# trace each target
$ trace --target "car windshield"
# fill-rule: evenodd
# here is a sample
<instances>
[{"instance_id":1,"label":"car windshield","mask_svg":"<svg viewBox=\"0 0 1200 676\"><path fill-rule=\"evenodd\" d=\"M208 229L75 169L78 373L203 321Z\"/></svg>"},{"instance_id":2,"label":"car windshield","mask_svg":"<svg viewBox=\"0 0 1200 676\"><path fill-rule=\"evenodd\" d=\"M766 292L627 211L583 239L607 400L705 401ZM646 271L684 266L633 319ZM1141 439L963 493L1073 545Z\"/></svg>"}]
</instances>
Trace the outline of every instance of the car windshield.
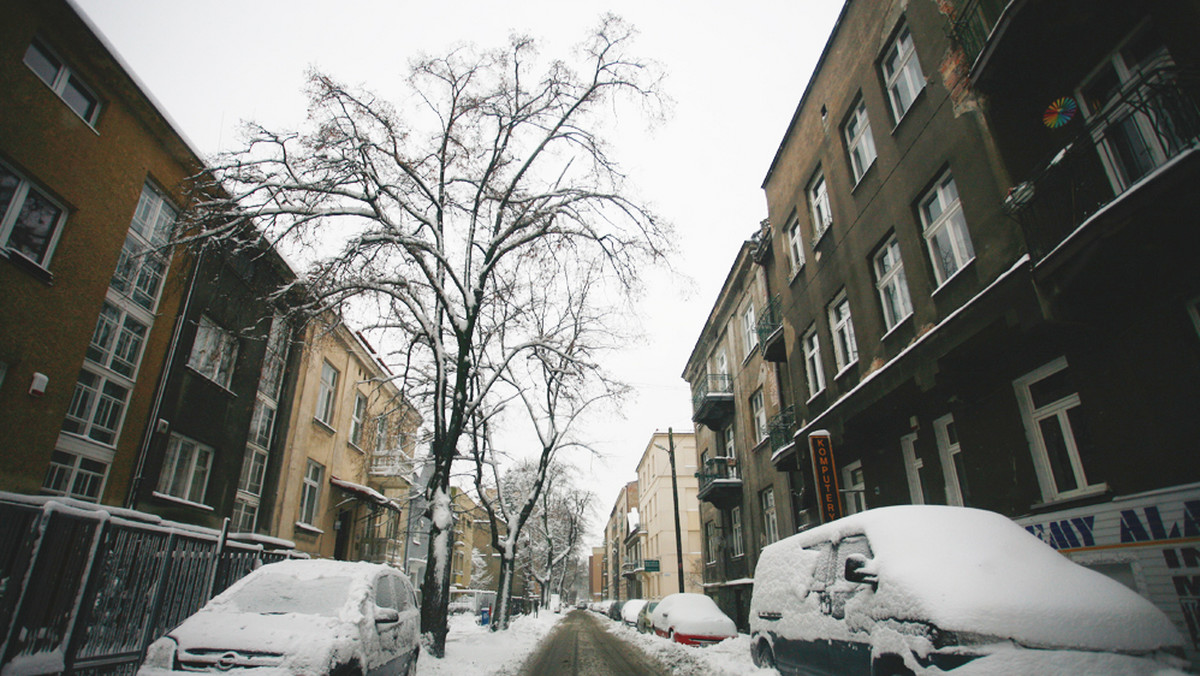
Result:
<instances>
[{"instance_id":1,"label":"car windshield","mask_svg":"<svg viewBox=\"0 0 1200 676\"><path fill-rule=\"evenodd\" d=\"M290 613L336 617L346 602L351 581L350 577L336 576L301 579L286 575L266 573L252 579L230 596L229 600L241 612L264 614L277 614Z\"/></svg>"}]
</instances>

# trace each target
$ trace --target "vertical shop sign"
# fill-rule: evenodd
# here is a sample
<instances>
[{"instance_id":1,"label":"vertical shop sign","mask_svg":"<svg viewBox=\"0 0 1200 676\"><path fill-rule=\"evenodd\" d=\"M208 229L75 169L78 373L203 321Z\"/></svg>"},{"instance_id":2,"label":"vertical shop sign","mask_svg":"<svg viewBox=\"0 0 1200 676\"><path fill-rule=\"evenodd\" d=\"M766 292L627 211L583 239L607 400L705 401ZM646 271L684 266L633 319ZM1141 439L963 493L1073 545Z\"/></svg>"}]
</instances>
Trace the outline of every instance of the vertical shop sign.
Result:
<instances>
[{"instance_id":1,"label":"vertical shop sign","mask_svg":"<svg viewBox=\"0 0 1200 676\"><path fill-rule=\"evenodd\" d=\"M818 430L809 434L810 457L812 462L816 494L822 524L841 518L843 512L837 474L829 432L824 430Z\"/></svg>"}]
</instances>

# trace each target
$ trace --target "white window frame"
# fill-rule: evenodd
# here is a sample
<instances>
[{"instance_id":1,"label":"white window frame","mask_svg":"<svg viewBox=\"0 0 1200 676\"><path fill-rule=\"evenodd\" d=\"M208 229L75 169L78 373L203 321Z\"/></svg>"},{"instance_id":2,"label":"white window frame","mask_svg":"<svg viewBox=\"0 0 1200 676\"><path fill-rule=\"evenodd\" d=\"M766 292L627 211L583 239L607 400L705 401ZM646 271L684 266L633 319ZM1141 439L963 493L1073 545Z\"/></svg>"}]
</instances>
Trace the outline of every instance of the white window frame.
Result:
<instances>
[{"instance_id":1,"label":"white window frame","mask_svg":"<svg viewBox=\"0 0 1200 676\"><path fill-rule=\"evenodd\" d=\"M886 327L888 332L913 314L913 309L907 281L898 241L893 234L873 258L873 265L876 278L876 286L880 300Z\"/></svg>"},{"instance_id":2,"label":"white window frame","mask_svg":"<svg viewBox=\"0 0 1200 676\"><path fill-rule=\"evenodd\" d=\"M745 553L743 528L741 510L741 506L733 506L730 513L731 523L731 558L738 558L744 556Z\"/></svg>"},{"instance_id":3,"label":"white window frame","mask_svg":"<svg viewBox=\"0 0 1200 676\"><path fill-rule=\"evenodd\" d=\"M1107 490L1107 483L1089 484L1084 469L1082 459L1067 416L1068 412L1082 405L1077 392L1049 404L1035 408L1030 389L1032 385L1067 368L1068 364L1064 355L1013 381L1014 388L1043 499L1046 503L1096 494ZM1039 422L1052 417L1057 419L1061 429L1076 488L1065 491L1058 490Z\"/></svg>"},{"instance_id":4,"label":"white window frame","mask_svg":"<svg viewBox=\"0 0 1200 676\"><path fill-rule=\"evenodd\" d=\"M351 422L349 443L356 448L361 450L362 446L362 439L367 406L367 397L360 392L356 391L354 405L351 418Z\"/></svg>"},{"instance_id":5,"label":"white window frame","mask_svg":"<svg viewBox=\"0 0 1200 676\"><path fill-rule=\"evenodd\" d=\"M85 358L93 363L117 373L133 381L136 377L143 349L151 327L138 315L106 299L103 304L86 353ZM142 331L140 336L136 329L140 327Z\"/></svg>"},{"instance_id":6,"label":"white window frame","mask_svg":"<svg viewBox=\"0 0 1200 676\"><path fill-rule=\"evenodd\" d=\"M171 433L157 485L157 492L195 504L206 505L204 499L211 474L212 463L215 453L213 448L177 433Z\"/></svg>"},{"instance_id":7,"label":"white window frame","mask_svg":"<svg viewBox=\"0 0 1200 676\"><path fill-rule=\"evenodd\" d=\"M57 449L53 452L41 492L47 494L60 495L97 503L103 495L111 464L93 458ZM84 462L91 463L104 467L102 471L96 468L84 467Z\"/></svg>"},{"instance_id":8,"label":"white window frame","mask_svg":"<svg viewBox=\"0 0 1200 676\"><path fill-rule=\"evenodd\" d=\"M195 335L187 366L196 372L227 390L230 388L238 352L238 341L235 335L219 326L206 315L201 315L198 321Z\"/></svg>"},{"instance_id":9,"label":"white window frame","mask_svg":"<svg viewBox=\"0 0 1200 676\"><path fill-rule=\"evenodd\" d=\"M915 444L917 437L916 432L901 437L900 441L902 453L905 464L906 477L912 504L919 505L926 504L924 497L924 488L920 471L924 468L924 461L916 451Z\"/></svg>"},{"instance_id":10,"label":"white window frame","mask_svg":"<svg viewBox=\"0 0 1200 676\"><path fill-rule=\"evenodd\" d=\"M23 57L23 61L30 70L60 98L67 106L87 124L94 129L103 105L102 101L91 86L87 83L71 68L67 66L61 57L40 40L34 38ZM92 100L91 110L79 110L69 97L69 86ZM42 73L30 61L30 53L38 53L56 72L47 79L48 73Z\"/></svg>"},{"instance_id":11,"label":"white window frame","mask_svg":"<svg viewBox=\"0 0 1200 676\"><path fill-rule=\"evenodd\" d=\"M976 257L953 175L948 171L940 176L935 183L919 200L919 210L928 251L938 289L964 269ZM938 211L936 216L931 212L935 204ZM950 258L943 256L938 252L945 252Z\"/></svg>"},{"instance_id":12,"label":"white window frame","mask_svg":"<svg viewBox=\"0 0 1200 676\"><path fill-rule=\"evenodd\" d=\"M319 512L322 484L324 480L325 467L310 458L307 462L306 468L302 483L302 489L299 507L299 523L316 528L316 522Z\"/></svg>"},{"instance_id":13,"label":"white window frame","mask_svg":"<svg viewBox=\"0 0 1200 676\"><path fill-rule=\"evenodd\" d=\"M790 270L790 274L793 278L798 274L805 264L805 257L803 249L803 237L801 227L801 220L798 213L794 213L789 221L786 231L788 246L788 253Z\"/></svg>"},{"instance_id":14,"label":"white window frame","mask_svg":"<svg viewBox=\"0 0 1200 676\"><path fill-rule=\"evenodd\" d=\"M858 513L867 509L865 485L865 475L863 471L862 460L857 460L842 467L842 483L844 496L845 516ZM859 478L855 480L855 472L859 472Z\"/></svg>"},{"instance_id":15,"label":"white window frame","mask_svg":"<svg viewBox=\"0 0 1200 676\"><path fill-rule=\"evenodd\" d=\"M260 498L240 491L236 494L232 512L230 528L232 532L251 533L255 531L260 504Z\"/></svg>"},{"instance_id":16,"label":"white window frame","mask_svg":"<svg viewBox=\"0 0 1200 676\"><path fill-rule=\"evenodd\" d=\"M169 239L179 212L162 193L148 183L144 183L111 283L110 288L124 296L138 306L150 312L155 312L169 268L169 261L163 249Z\"/></svg>"},{"instance_id":17,"label":"white window frame","mask_svg":"<svg viewBox=\"0 0 1200 676\"><path fill-rule=\"evenodd\" d=\"M20 172L5 164L0 162L0 180L7 174L14 183L13 192L7 204L0 204L0 247L9 255L16 255L35 264L40 268L47 271L67 219L68 211L64 206ZM30 202L32 194L34 201L38 201L58 211L49 222L44 246L37 258L10 245L18 222L26 215L25 208Z\"/></svg>"},{"instance_id":18,"label":"white window frame","mask_svg":"<svg viewBox=\"0 0 1200 676\"><path fill-rule=\"evenodd\" d=\"M957 427L952 414L947 414L935 420L933 425L945 482L946 504L953 506L964 506L961 477L959 476L958 463L961 458L961 445L958 438ZM950 439L950 426L955 425L954 439Z\"/></svg>"},{"instance_id":19,"label":"white window frame","mask_svg":"<svg viewBox=\"0 0 1200 676\"><path fill-rule=\"evenodd\" d=\"M260 393L256 398L252 416L249 438L249 442L265 450L270 449L277 413L276 405Z\"/></svg>"},{"instance_id":20,"label":"white window frame","mask_svg":"<svg viewBox=\"0 0 1200 676\"><path fill-rule=\"evenodd\" d=\"M810 180L806 190L813 224L813 243L816 244L832 226L833 218L827 183L822 170L819 166Z\"/></svg>"},{"instance_id":21,"label":"white window frame","mask_svg":"<svg viewBox=\"0 0 1200 676\"><path fill-rule=\"evenodd\" d=\"M835 378L841 376L858 361L858 351L851 310L846 291L842 290L828 306L829 320L837 370Z\"/></svg>"},{"instance_id":22,"label":"white window frame","mask_svg":"<svg viewBox=\"0 0 1200 676\"><path fill-rule=\"evenodd\" d=\"M825 378L820 354L819 333L814 322L806 332L802 340L805 357L806 380L808 388L810 401L825 390Z\"/></svg>"},{"instance_id":23,"label":"white window frame","mask_svg":"<svg viewBox=\"0 0 1200 676\"><path fill-rule=\"evenodd\" d=\"M759 495L764 521L764 536L768 545L775 542L779 539L779 532L776 505L773 486L769 486L761 491Z\"/></svg>"},{"instance_id":24,"label":"white window frame","mask_svg":"<svg viewBox=\"0 0 1200 676\"><path fill-rule=\"evenodd\" d=\"M289 344L290 325L280 314L276 313L273 317L268 333L265 354L260 375L259 392L273 400L278 400L284 378Z\"/></svg>"},{"instance_id":25,"label":"white window frame","mask_svg":"<svg viewBox=\"0 0 1200 676\"><path fill-rule=\"evenodd\" d=\"M865 101L860 97L854 107L843 129L846 144L855 183L857 185L876 159L877 154Z\"/></svg>"},{"instance_id":26,"label":"white window frame","mask_svg":"<svg viewBox=\"0 0 1200 676\"><path fill-rule=\"evenodd\" d=\"M746 306L742 313L742 320L746 355L749 356L758 345L757 324L754 305L752 301L748 301Z\"/></svg>"},{"instance_id":27,"label":"white window frame","mask_svg":"<svg viewBox=\"0 0 1200 676\"><path fill-rule=\"evenodd\" d=\"M719 375L729 375L729 365L726 351L723 349L717 351L714 357L714 362L715 373Z\"/></svg>"},{"instance_id":28,"label":"white window frame","mask_svg":"<svg viewBox=\"0 0 1200 676\"><path fill-rule=\"evenodd\" d=\"M245 452L242 467L239 479L238 490L254 497L261 496L266 478L266 468L269 461L269 454L267 450L248 443Z\"/></svg>"},{"instance_id":29,"label":"white window frame","mask_svg":"<svg viewBox=\"0 0 1200 676\"><path fill-rule=\"evenodd\" d=\"M706 539L707 548L705 564L714 564L716 561L716 552L718 548L716 529L715 524L710 520L705 523Z\"/></svg>"},{"instance_id":30,"label":"white window frame","mask_svg":"<svg viewBox=\"0 0 1200 676\"><path fill-rule=\"evenodd\" d=\"M902 23L893 38L889 43L880 62L880 68L884 77L886 90L894 121L898 126L926 84L915 48L911 33L906 23Z\"/></svg>"},{"instance_id":31,"label":"white window frame","mask_svg":"<svg viewBox=\"0 0 1200 676\"><path fill-rule=\"evenodd\" d=\"M765 402L762 388L758 388L750 397L750 405L752 414L753 428L755 435L755 446L769 437L769 432L765 410Z\"/></svg>"},{"instance_id":32,"label":"white window frame","mask_svg":"<svg viewBox=\"0 0 1200 676\"><path fill-rule=\"evenodd\" d=\"M340 371L327 361L323 361L317 402L314 418L332 429L335 409L337 388L340 377Z\"/></svg>"},{"instance_id":33,"label":"white window frame","mask_svg":"<svg viewBox=\"0 0 1200 676\"><path fill-rule=\"evenodd\" d=\"M85 361L77 380L63 424L63 432L88 439L107 448L115 448L123 423L124 416L128 409L129 399L133 388L129 380L109 373L104 369L98 369ZM118 399L110 389L110 385L124 390L124 395ZM95 379L94 384L84 383L85 375Z\"/></svg>"}]
</instances>

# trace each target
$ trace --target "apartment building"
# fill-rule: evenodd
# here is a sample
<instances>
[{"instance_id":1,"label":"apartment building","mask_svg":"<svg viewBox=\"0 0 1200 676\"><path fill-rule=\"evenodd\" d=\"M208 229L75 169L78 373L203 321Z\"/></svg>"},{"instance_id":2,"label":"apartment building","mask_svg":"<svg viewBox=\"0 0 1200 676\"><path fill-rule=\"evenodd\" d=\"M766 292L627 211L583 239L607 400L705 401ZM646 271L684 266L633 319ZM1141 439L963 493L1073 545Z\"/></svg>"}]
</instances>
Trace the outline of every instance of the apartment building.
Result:
<instances>
[{"instance_id":1,"label":"apartment building","mask_svg":"<svg viewBox=\"0 0 1200 676\"><path fill-rule=\"evenodd\" d=\"M96 30L65 1L4 0L0 5L5 20L0 27L0 227L0 395L0 423L6 431L0 450L0 489L26 493L44 492L117 505L126 503L141 444L150 423L151 401L168 353L190 263L184 256L163 249L179 211L186 206L183 183L202 165L199 156Z\"/></svg>"},{"instance_id":2,"label":"apartment building","mask_svg":"<svg viewBox=\"0 0 1200 676\"><path fill-rule=\"evenodd\" d=\"M701 546L702 520L700 506L697 498L699 466L694 433L689 432L653 432L637 465L639 518L637 558L628 558L625 563L632 571L626 574L635 578L642 598L661 599L670 594L680 592L701 593L705 582ZM677 490L680 543L682 547L682 568L676 540L676 502L673 495ZM679 573L683 570L683 583L681 588ZM672 481L672 464L676 472ZM673 464L669 452L674 454Z\"/></svg>"},{"instance_id":3,"label":"apartment building","mask_svg":"<svg viewBox=\"0 0 1200 676\"><path fill-rule=\"evenodd\" d=\"M617 600L626 600L639 597L640 589L636 585L636 577L633 573L640 562L629 560L626 550L626 541L628 536L633 535L636 539L639 523L637 519L638 495L638 481L631 481L619 490L605 526L605 561L607 593L606 599Z\"/></svg>"}]
</instances>

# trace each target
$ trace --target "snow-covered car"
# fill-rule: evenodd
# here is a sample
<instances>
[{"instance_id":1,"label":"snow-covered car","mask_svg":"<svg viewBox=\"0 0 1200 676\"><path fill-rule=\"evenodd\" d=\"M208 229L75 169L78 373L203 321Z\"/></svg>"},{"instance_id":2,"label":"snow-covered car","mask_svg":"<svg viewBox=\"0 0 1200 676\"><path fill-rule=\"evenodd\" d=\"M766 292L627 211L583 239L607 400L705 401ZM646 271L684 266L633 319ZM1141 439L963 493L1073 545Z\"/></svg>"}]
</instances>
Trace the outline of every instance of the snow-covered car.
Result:
<instances>
[{"instance_id":1,"label":"snow-covered car","mask_svg":"<svg viewBox=\"0 0 1200 676\"><path fill-rule=\"evenodd\" d=\"M254 668L254 673L329 674L344 676L367 674L415 674L419 649L419 614L414 593L408 579L391 567L371 563L316 560L291 560L265 565L237 582L150 646L138 676L152 676L167 672L224 671Z\"/></svg>"},{"instance_id":2,"label":"snow-covered car","mask_svg":"<svg viewBox=\"0 0 1200 676\"><path fill-rule=\"evenodd\" d=\"M622 616L621 611L625 601L619 600L619 599L611 602L607 610L606 614L609 619L616 621L620 621Z\"/></svg>"},{"instance_id":3,"label":"snow-covered car","mask_svg":"<svg viewBox=\"0 0 1200 676\"><path fill-rule=\"evenodd\" d=\"M713 644L738 635L735 622L722 612L711 598L704 594L690 593L675 593L664 598L654 609L651 622L655 633L679 643L696 646Z\"/></svg>"},{"instance_id":4,"label":"snow-covered car","mask_svg":"<svg viewBox=\"0 0 1200 676\"><path fill-rule=\"evenodd\" d=\"M636 627L639 633L653 633L653 622L652 624L653 613L659 602L655 600L651 600L639 611L636 623Z\"/></svg>"},{"instance_id":5,"label":"snow-covered car","mask_svg":"<svg viewBox=\"0 0 1200 676\"><path fill-rule=\"evenodd\" d=\"M871 675L876 676L953 673L1058 673L1133 674L1131 664L1142 663L1150 673L1184 667L1181 635L1167 617L1142 596L1104 575L1075 564L1001 514L975 509L940 506L895 506L865 511L797 534L764 548L757 564L750 609L751 655L756 665L776 667L783 674ZM1059 668L1065 664L1086 665L1083 671Z\"/></svg>"},{"instance_id":6,"label":"snow-covered car","mask_svg":"<svg viewBox=\"0 0 1200 676\"><path fill-rule=\"evenodd\" d=\"M621 618L624 625L632 627L636 625L638 615L642 608L647 604L647 600L643 599L633 599L625 602L621 609Z\"/></svg>"}]
</instances>

